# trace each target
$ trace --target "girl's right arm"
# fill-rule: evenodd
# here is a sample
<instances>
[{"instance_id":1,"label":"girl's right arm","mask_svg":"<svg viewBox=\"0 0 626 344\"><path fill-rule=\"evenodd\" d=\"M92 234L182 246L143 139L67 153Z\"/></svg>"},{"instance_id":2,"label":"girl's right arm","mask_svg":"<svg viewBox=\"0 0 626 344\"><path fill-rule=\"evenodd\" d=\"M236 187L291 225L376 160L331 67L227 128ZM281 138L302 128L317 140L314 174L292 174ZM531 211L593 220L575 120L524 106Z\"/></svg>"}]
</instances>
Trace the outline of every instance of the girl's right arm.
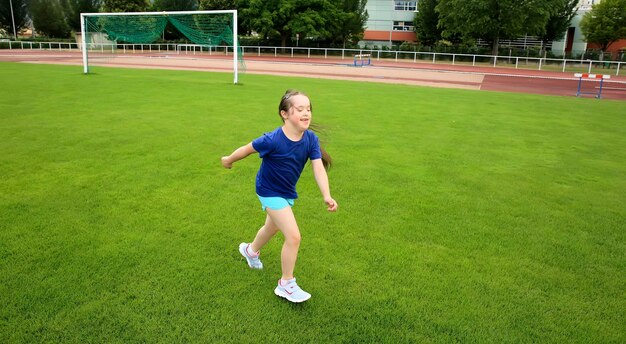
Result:
<instances>
[{"instance_id":1,"label":"girl's right arm","mask_svg":"<svg viewBox=\"0 0 626 344\"><path fill-rule=\"evenodd\" d=\"M248 143L248 144L238 148L232 153L228 156L221 157L221 162L224 167L228 169L232 168L232 164L252 154L258 152L253 148L252 143Z\"/></svg>"}]
</instances>

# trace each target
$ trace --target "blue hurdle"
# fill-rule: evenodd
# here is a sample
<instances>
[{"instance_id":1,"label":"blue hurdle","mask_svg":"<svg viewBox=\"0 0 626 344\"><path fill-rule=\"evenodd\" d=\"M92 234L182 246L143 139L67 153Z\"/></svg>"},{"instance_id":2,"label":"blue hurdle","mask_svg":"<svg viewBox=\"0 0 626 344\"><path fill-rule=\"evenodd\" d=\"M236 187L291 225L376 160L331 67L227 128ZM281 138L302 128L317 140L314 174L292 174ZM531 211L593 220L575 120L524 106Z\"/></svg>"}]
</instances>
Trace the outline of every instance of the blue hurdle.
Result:
<instances>
[{"instance_id":1,"label":"blue hurdle","mask_svg":"<svg viewBox=\"0 0 626 344\"><path fill-rule=\"evenodd\" d=\"M576 95L578 98L582 94L589 94L593 95L600 100L603 87L603 83L604 79L610 79L610 75L595 74L583 73L577 73L573 76L579 78L577 94ZM600 84L598 92L582 92L582 85L583 79L599 79Z\"/></svg>"},{"instance_id":2,"label":"blue hurdle","mask_svg":"<svg viewBox=\"0 0 626 344\"><path fill-rule=\"evenodd\" d=\"M371 54L357 54L355 55L354 56L354 66L359 66L370 65L371 63ZM364 58L367 58L367 62L365 62Z\"/></svg>"}]
</instances>

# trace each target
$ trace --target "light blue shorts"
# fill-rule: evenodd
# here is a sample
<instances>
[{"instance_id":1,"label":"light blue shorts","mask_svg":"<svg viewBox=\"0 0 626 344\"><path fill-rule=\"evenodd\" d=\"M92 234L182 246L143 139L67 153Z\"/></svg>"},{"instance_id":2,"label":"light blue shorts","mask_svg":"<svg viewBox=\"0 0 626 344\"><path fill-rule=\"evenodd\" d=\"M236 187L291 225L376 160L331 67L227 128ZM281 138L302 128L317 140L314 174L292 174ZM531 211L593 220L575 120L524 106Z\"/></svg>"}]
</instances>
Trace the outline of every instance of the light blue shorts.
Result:
<instances>
[{"instance_id":1,"label":"light blue shorts","mask_svg":"<svg viewBox=\"0 0 626 344\"><path fill-rule=\"evenodd\" d=\"M264 197L257 195L262 205L263 212L264 210L265 212L267 207L273 210L279 210L284 208L288 206L294 206L294 199L288 199L280 197Z\"/></svg>"}]
</instances>

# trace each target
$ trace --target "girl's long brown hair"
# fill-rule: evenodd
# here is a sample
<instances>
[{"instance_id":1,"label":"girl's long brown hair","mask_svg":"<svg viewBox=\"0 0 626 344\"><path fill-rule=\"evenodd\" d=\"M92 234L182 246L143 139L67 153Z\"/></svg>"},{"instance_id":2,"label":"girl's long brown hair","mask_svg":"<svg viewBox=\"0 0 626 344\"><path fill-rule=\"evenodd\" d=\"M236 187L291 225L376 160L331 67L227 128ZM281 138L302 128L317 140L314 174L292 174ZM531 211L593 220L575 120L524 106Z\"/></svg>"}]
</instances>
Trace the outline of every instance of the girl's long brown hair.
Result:
<instances>
[{"instance_id":1,"label":"girl's long brown hair","mask_svg":"<svg viewBox=\"0 0 626 344\"><path fill-rule=\"evenodd\" d=\"M283 122L286 120L281 116L281 111L287 112L292 105L290 98L296 95L303 95L309 98L305 93L295 90L288 89L285 93L281 99L278 109L278 113L280 117ZM332 157L320 146L322 157L322 161L323 165L326 170L330 169L332 162ZM317 133L318 133L323 129L318 125L311 123L309 127L312 130ZM311 102L311 112L313 107Z\"/></svg>"}]
</instances>

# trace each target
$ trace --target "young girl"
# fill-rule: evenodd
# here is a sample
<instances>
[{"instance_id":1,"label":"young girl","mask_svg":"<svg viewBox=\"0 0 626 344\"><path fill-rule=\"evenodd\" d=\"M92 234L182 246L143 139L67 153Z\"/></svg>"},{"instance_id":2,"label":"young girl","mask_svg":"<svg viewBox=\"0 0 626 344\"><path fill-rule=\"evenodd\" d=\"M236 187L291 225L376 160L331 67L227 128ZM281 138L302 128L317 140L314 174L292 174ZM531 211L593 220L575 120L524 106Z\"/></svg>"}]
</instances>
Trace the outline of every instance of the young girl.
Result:
<instances>
[{"instance_id":1,"label":"young girl","mask_svg":"<svg viewBox=\"0 0 626 344\"><path fill-rule=\"evenodd\" d=\"M254 153L258 153L263 160L256 177L256 191L263 210L267 213L265 223L258 231L253 243L240 243L239 251L246 260L250 268L262 270L263 266L259 258L260 250L279 230L285 238L281 253L282 276L273 293L292 302L304 302L312 296L297 285L294 275L294 270L301 238L300 232L291 208L297 196L296 184L306 163L310 159L314 176L329 211L335 212L339 204L331 197L326 169L331 163L330 156L320 147L318 137L309 128L312 117L312 108L309 98L301 92L288 90L281 99L279 106L279 115L283 122L282 126L237 149L231 155L220 158L224 168L232 169L232 164Z\"/></svg>"}]
</instances>

